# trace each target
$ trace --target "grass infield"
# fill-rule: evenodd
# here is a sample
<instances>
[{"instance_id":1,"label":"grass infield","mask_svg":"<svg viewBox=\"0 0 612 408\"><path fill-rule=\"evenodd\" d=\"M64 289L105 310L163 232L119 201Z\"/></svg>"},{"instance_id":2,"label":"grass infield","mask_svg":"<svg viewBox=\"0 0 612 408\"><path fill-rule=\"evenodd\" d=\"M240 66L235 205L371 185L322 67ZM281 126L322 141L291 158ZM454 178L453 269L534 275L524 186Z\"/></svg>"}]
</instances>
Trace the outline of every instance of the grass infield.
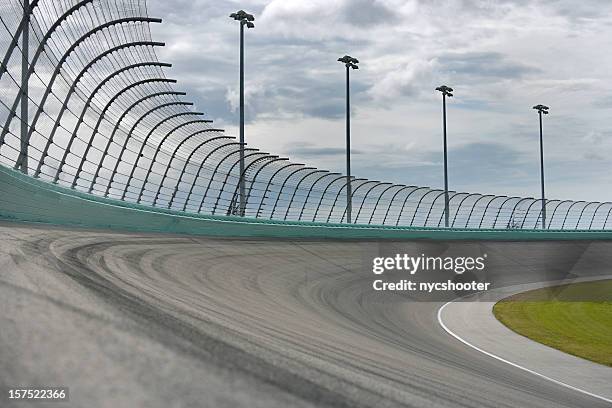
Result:
<instances>
[{"instance_id":1,"label":"grass infield","mask_svg":"<svg viewBox=\"0 0 612 408\"><path fill-rule=\"evenodd\" d=\"M612 367L612 280L601 281L570 284L524 292L502 300L495 305L493 311L497 319L515 332L531 339L573 355Z\"/></svg>"}]
</instances>

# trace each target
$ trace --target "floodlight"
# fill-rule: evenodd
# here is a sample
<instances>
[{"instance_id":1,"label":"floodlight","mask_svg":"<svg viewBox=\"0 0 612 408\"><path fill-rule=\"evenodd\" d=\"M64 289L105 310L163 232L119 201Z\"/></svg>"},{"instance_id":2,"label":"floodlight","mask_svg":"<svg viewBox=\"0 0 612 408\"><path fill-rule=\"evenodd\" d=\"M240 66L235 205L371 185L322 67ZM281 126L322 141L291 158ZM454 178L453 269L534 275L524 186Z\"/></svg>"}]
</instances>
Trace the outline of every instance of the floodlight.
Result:
<instances>
[{"instance_id":1,"label":"floodlight","mask_svg":"<svg viewBox=\"0 0 612 408\"><path fill-rule=\"evenodd\" d=\"M244 28L254 28L255 26L253 22L255 18L252 14L246 13L243 9L236 12L231 14L230 13L230 18L240 22L240 98L240 127L239 131L240 135L239 143L241 147L240 154L240 177L239 182L240 198L240 215L244 216L246 204L246 191L244 174L245 168L245 151L244 146L246 145L245 140L245 123L244 119L245 115L244 98Z\"/></svg>"},{"instance_id":2,"label":"floodlight","mask_svg":"<svg viewBox=\"0 0 612 408\"><path fill-rule=\"evenodd\" d=\"M436 88L436 92L437 91L441 92L443 96L442 100L443 108L443 138L444 160L444 201L445 209L444 207L445 225L447 229L450 225L450 202L448 184L448 158L447 135L446 101L446 97L453 97L453 88L449 87L445 85L443 85Z\"/></svg>"},{"instance_id":3,"label":"floodlight","mask_svg":"<svg viewBox=\"0 0 612 408\"><path fill-rule=\"evenodd\" d=\"M350 125L350 69L356 70L359 69L358 64L359 60L348 55L346 55L337 60L345 65L346 69L346 175L347 179L346 190L346 198L347 202L346 213L346 217L348 224L352 223L352 186L351 165L350 142L351 138Z\"/></svg>"}]
</instances>

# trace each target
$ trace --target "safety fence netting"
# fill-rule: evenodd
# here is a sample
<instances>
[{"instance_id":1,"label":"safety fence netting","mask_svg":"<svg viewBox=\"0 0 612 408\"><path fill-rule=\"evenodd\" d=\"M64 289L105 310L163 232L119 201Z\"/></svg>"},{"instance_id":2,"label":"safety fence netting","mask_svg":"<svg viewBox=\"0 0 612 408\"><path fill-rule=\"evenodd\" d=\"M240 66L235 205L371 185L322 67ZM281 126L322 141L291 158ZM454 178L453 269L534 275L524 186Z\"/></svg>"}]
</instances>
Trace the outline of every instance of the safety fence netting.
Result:
<instances>
[{"instance_id":1,"label":"safety fence netting","mask_svg":"<svg viewBox=\"0 0 612 408\"><path fill-rule=\"evenodd\" d=\"M155 49L165 45L152 39L149 26L162 21L147 14L146 0L0 0L0 163L46 181L100 196L156 207L203 214L234 215L276 220L341 223L347 221L347 177L341 174L315 168L245 145L215 126L205 112L197 112L173 79L166 76L163 70L171 65L157 58ZM542 201L534 198L502 196L450 191L449 196L449 227L491 229L541 229L544 217L547 229L607 229L612 203L550 200L542 211ZM445 192L435 188L401 185L352 177L351 222L359 224L424 227L445 227ZM241 150L244 162L244 172L240 172Z\"/></svg>"}]
</instances>

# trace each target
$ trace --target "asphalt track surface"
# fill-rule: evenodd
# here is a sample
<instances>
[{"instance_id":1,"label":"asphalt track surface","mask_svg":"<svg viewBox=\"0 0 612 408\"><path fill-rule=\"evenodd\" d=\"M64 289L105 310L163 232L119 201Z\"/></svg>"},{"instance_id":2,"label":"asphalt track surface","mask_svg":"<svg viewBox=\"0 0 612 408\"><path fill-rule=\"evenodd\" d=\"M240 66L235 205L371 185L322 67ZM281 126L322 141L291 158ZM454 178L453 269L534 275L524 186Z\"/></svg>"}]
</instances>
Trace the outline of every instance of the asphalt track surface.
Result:
<instances>
[{"instance_id":1,"label":"asphalt track surface","mask_svg":"<svg viewBox=\"0 0 612 408\"><path fill-rule=\"evenodd\" d=\"M470 348L448 335L438 323L437 313L444 300L418 301L401 294L382 294L371 289L373 275L364 267L384 244L369 242L235 240L88 231L2 223L0 227L0 386L63 385L70 387L70 403L37 403L33 406L108 407L331 407L609 407L604 402L573 391L500 362ZM416 243L386 244L399 249L442 253L487 251L494 280L507 285L609 273L612 243ZM23 402L12 403L5 399L0 406L28 406Z\"/></svg>"},{"instance_id":2,"label":"asphalt track surface","mask_svg":"<svg viewBox=\"0 0 612 408\"><path fill-rule=\"evenodd\" d=\"M439 309L438 320L447 332L465 344L488 355L530 372L535 375L545 377L551 381L560 383L576 391L591 395L612 404L612 367L600 364L565 353L517 334L500 322L493 313L493 307L498 301L516 294L544 287L554 287L569 282L551 282L510 286L471 295L459 302L455 301L449 302ZM600 280L600 276L578 279L570 278L571 283ZM588 294L584 294L583 299L588 301ZM604 280L612 279L612 275L608 275Z\"/></svg>"}]
</instances>

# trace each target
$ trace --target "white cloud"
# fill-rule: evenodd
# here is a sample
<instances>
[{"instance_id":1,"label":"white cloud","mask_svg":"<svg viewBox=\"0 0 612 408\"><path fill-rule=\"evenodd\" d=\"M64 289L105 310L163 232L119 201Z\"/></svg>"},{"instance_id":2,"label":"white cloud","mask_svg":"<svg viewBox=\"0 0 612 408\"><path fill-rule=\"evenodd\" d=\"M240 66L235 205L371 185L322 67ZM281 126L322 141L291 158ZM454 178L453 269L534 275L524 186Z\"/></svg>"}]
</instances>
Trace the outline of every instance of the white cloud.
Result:
<instances>
[{"instance_id":1,"label":"white cloud","mask_svg":"<svg viewBox=\"0 0 612 408\"><path fill-rule=\"evenodd\" d=\"M538 188L537 119L530 107L540 102L551 106L551 115L546 118L546 155L550 195L580 199L612 199L612 177L605 164L594 157L612 157L612 144L592 135L610 135L608 85L612 78L609 68L612 58L601 50L612 49L612 4L599 1L532 2L524 0L270 0L245 0L238 6L256 14L256 28L247 32L247 67L248 141L264 150L291 155L291 145L310 144L334 150L343 146L344 75L336 59L347 52L361 60L361 69L352 75L354 109L353 124L354 145L360 150L370 149L375 155L360 154L353 164L358 176L383 178L376 166L383 160L390 167L388 178L398 182L442 184L434 169L440 148L440 99L433 89L444 82L456 89L456 96L449 104L449 136L453 189L471 188L484 192L536 195ZM171 75L192 91L201 108L222 120L230 132L237 129L237 26L226 16L237 8L237 3L202 0L185 1L185 7L172 7L165 0L150 0L151 15L161 12L166 24L153 27L156 39L167 42L162 58L175 64ZM482 151L468 147L491 143L517 155L504 164L508 179L501 183L498 175L477 174ZM295 159L339 171L343 162L332 155ZM397 173L403 159L409 167L423 170Z\"/></svg>"},{"instance_id":2,"label":"white cloud","mask_svg":"<svg viewBox=\"0 0 612 408\"><path fill-rule=\"evenodd\" d=\"M423 91L422 84L427 83L431 83L433 71L437 68L437 64L435 60L425 61L421 60L406 62L404 66L394 69L386 70L385 75L370 88L368 92L376 101L388 101L404 97L412 97Z\"/></svg>"}]
</instances>

